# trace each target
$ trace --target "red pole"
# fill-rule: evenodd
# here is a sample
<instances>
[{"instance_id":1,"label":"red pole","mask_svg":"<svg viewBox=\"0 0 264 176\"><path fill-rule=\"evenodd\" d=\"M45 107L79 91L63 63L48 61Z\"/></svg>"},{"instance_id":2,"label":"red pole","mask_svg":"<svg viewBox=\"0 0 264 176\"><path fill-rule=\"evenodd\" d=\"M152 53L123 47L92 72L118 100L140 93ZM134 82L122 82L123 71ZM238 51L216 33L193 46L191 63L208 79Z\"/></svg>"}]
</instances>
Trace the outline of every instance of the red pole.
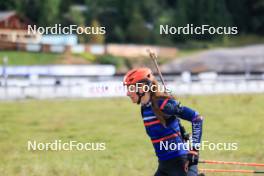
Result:
<instances>
[{"instance_id":1,"label":"red pole","mask_svg":"<svg viewBox=\"0 0 264 176\"><path fill-rule=\"evenodd\" d=\"M209 172L218 173L216 172L221 173L249 173L260 174L264 173L264 171L260 171L248 170L233 170L217 169L199 169L200 172Z\"/></svg>"},{"instance_id":2,"label":"red pole","mask_svg":"<svg viewBox=\"0 0 264 176\"><path fill-rule=\"evenodd\" d=\"M207 160L201 160L203 161L199 161L199 163L214 164L221 164L236 165L249 166L264 167L264 164L258 163L250 163L234 162L219 161Z\"/></svg>"}]
</instances>

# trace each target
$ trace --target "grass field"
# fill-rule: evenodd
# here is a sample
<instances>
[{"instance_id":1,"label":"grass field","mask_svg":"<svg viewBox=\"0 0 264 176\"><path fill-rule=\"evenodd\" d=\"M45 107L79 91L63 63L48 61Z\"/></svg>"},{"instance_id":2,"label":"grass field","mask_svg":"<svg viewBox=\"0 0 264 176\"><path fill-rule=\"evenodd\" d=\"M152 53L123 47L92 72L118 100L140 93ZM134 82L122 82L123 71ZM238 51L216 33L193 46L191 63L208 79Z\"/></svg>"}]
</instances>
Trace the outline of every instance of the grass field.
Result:
<instances>
[{"instance_id":1,"label":"grass field","mask_svg":"<svg viewBox=\"0 0 264 176\"><path fill-rule=\"evenodd\" d=\"M15 102L0 102L0 175L7 176L53 176L57 175L68 176L152 176L157 166L156 158L150 141L146 135L140 116L139 108L135 105L132 105L128 99L121 99L116 99L69 100L30 100ZM260 162L264 163L264 152L263 148L264 142L264 132L263 128L264 114L264 95L226 95L222 96L204 96L180 97L182 103L196 109L205 116L203 139L212 142L238 142L238 151L211 151L207 150L201 152L201 158L208 159L231 161L252 162ZM106 142L106 151L27 151L27 140L35 140L39 142L52 142L57 139L66 142L73 140L80 142ZM216 166L200 165L200 168L220 168L220 166ZM209 175L243 175L241 174L206 174ZM226 166L221 168L236 169L242 169L239 167L228 167ZM242 167L246 169L251 169L251 167ZM190 128L188 123L184 124Z\"/></svg>"},{"instance_id":2,"label":"grass field","mask_svg":"<svg viewBox=\"0 0 264 176\"><path fill-rule=\"evenodd\" d=\"M8 57L8 65L41 65L54 64L58 63L61 59L62 58L61 54L45 53L24 52L22 51L0 51L0 62L2 65L2 58L6 56Z\"/></svg>"}]
</instances>

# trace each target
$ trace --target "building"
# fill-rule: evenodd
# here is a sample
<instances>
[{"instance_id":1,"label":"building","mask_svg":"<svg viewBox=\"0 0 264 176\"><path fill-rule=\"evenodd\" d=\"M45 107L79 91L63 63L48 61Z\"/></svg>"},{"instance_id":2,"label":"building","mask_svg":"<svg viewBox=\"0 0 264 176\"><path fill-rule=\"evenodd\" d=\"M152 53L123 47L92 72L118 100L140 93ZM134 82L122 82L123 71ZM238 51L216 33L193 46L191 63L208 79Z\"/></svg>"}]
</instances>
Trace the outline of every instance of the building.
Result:
<instances>
[{"instance_id":1,"label":"building","mask_svg":"<svg viewBox=\"0 0 264 176\"><path fill-rule=\"evenodd\" d=\"M12 47L13 45L11 44L24 43L35 43L39 42L41 35L39 34L28 34L27 30L27 26L31 23L27 19L20 16L14 11L0 11L0 39L1 45L0 43L0 48L4 49L8 49L8 47Z\"/></svg>"}]
</instances>

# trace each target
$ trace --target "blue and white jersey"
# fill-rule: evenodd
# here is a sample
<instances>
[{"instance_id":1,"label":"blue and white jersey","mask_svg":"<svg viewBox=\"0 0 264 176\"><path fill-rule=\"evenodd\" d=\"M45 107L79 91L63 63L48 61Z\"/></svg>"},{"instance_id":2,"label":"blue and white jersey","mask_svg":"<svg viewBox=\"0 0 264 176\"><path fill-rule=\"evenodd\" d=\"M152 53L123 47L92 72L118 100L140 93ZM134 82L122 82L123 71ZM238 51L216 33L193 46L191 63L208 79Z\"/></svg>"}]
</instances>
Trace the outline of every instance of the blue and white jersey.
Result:
<instances>
[{"instance_id":1,"label":"blue and white jersey","mask_svg":"<svg viewBox=\"0 0 264 176\"><path fill-rule=\"evenodd\" d=\"M193 145L200 144L202 133L202 120L197 112L189 108L184 106L180 106L179 102L173 99L168 98L164 100L162 99L157 102L159 106L161 111L167 115L173 117L168 121L166 126L162 125L159 120L155 115L150 102L147 105L141 106L141 112L144 124L146 131L152 142L157 156L159 160L166 160L180 156L188 153L187 148L182 145L177 144L185 144L181 136L179 122L180 121L176 118L180 118L192 122L192 139ZM165 143L167 147L168 146L178 146L175 148L165 148Z\"/></svg>"}]
</instances>

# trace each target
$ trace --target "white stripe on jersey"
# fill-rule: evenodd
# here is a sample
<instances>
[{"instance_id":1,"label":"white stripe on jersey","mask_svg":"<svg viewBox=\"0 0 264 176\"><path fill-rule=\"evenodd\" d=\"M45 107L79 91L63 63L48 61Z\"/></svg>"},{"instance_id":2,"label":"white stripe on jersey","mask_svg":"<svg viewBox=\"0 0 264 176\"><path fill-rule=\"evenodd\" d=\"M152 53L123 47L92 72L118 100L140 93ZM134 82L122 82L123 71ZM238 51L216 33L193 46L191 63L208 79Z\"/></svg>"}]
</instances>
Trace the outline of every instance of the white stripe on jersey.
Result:
<instances>
[{"instance_id":1,"label":"white stripe on jersey","mask_svg":"<svg viewBox=\"0 0 264 176\"><path fill-rule=\"evenodd\" d=\"M148 117L144 117L143 120L148 120L155 119L157 117L155 116L150 116Z\"/></svg>"}]
</instances>

